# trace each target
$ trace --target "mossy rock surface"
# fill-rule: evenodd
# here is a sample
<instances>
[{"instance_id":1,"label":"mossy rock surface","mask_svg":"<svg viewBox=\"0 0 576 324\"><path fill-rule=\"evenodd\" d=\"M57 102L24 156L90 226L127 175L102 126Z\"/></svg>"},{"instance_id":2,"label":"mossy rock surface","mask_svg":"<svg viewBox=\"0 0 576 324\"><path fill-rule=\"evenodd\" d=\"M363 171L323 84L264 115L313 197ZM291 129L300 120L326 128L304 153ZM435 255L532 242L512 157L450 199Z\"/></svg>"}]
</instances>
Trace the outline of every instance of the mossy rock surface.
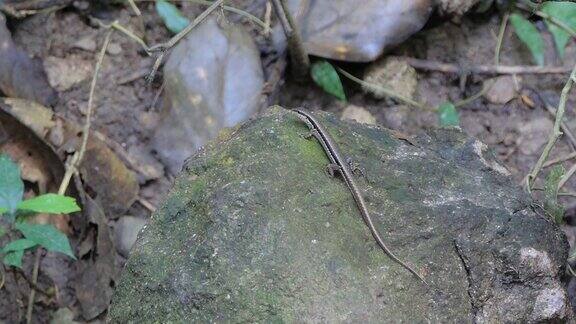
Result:
<instances>
[{"instance_id":1,"label":"mossy rock surface","mask_svg":"<svg viewBox=\"0 0 576 324\"><path fill-rule=\"evenodd\" d=\"M343 154L355 160L363 171L356 179L364 195L376 226L391 250L421 273L430 285L429 289L379 249L362 219L349 190L340 177L331 178L326 171L327 158L316 139L303 139L308 127L292 112L274 106L264 115L228 132L189 159L168 196L139 237L116 290L109 317L112 322L465 322L572 320L572 315L566 294L559 280L567 255L567 241L557 227L538 211L482 144L456 130L436 130L409 142L395 137L389 130L341 121L331 114L315 113L338 144Z\"/></svg>"}]
</instances>

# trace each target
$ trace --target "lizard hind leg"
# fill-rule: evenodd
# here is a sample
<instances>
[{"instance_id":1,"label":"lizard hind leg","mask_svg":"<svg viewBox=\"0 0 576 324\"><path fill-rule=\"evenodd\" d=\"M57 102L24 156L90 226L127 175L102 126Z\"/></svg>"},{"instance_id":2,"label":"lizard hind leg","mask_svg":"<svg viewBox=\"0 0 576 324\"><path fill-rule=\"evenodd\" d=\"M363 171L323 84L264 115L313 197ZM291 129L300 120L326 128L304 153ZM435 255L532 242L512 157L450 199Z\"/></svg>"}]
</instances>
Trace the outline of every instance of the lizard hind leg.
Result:
<instances>
[{"instance_id":1,"label":"lizard hind leg","mask_svg":"<svg viewBox=\"0 0 576 324\"><path fill-rule=\"evenodd\" d=\"M353 161L349 156L346 160L347 163L351 171L355 174L360 174L360 176L365 177L365 173L364 171L357 162Z\"/></svg>"},{"instance_id":2,"label":"lizard hind leg","mask_svg":"<svg viewBox=\"0 0 576 324\"><path fill-rule=\"evenodd\" d=\"M341 166L335 163L330 163L326 166L326 170L328 174L332 177L334 177L336 173L341 171Z\"/></svg>"},{"instance_id":3,"label":"lizard hind leg","mask_svg":"<svg viewBox=\"0 0 576 324\"><path fill-rule=\"evenodd\" d=\"M310 129L310 131L306 133L301 135L303 138L307 139L311 139L312 137L319 138L320 135L319 135L318 131L314 129Z\"/></svg>"}]
</instances>

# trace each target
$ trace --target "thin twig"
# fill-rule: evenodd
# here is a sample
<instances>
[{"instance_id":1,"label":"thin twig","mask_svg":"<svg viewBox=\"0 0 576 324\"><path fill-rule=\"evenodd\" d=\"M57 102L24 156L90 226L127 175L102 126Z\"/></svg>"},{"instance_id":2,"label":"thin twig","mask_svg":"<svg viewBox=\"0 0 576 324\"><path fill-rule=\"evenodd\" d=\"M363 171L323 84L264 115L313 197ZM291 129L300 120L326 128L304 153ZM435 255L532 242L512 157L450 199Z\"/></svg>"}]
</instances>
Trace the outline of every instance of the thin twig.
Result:
<instances>
[{"instance_id":1,"label":"thin twig","mask_svg":"<svg viewBox=\"0 0 576 324\"><path fill-rule=\"evenodd\" d=\"M28 301L26 317L26 323L28 324L32 323L32 314L36 291L34 287L37 283L39 268L40 259L42 251L41 252L40 248L36 248L35 251L35 261L32 276L32 282L33 284L30 293Z\"/></svg>"},{"instance_id":2,"label":"thin twig","mask_svg":"<svg viewBox=\"0 0 576 324\"><path fill-rule=\"evenodd\" d=\"M490 88L494 85L495 81L489 81L484 83L483 86L481 90L477 93L469 97L455 103L453 104L456 108L469 104L469 103L474 101L482 96L487 92L488 92Z\"/></svg>"},{"instance_id":3,"label":"thin twig","mask_svg":"<svg viewBox=\"0 0 576 324\"><path fill-rule=\"evenodd\" d=\"M524 89L529 91L535 95L538 100L540 105L555 118L556 116L556 109L550 105L547 99L537 90L533 88L529 87L524 87ZM568 141L573 150L576 150L576 138L571 131L563 119L561 126L561 131L565 134Z\"/></svg>"},{"instance_id":4,"label":"thin twig","mask_svg":"<svg viewBox=\"0 0 576 324\"><path fill-rule=\"evenodd\" d=\"M69 184L71 178L82 160L88 143L93 107L93 99L98 76L110 39L114 29L109 29L105 37L103 45L98 58L96 64L90 88L87 111L86 116L86 120L83 128L82 141L79 150L73 155L65 173L58 192L61 196L64 194Z\"/></svg>"},{"instance_id":5,"label":"thin twig","mask_svg":"<svg viewBox=\"0 0 576 324\"><path fill-rule=\"evenodd\" d=\"M127 0L128 2L128 3L136 15L137 16L141 16L141 12L135 3L134 0Z\"/></svg>"},{"instance_id":6,"label":"thin twig","mask_svg":"<svg viewBox=\"0 0 576 324\"><path fill-rule=\"evenodd\" d=\"M546 168L556 164L560 163L576 158L576 152L572 152L572 153L550 160L545 163L544 162L543 168Z\"/></svg>"},{"instance_id":7,"label":"thin twig","mask_svg":"<svg viewBox=\"0 0 576 324\"><path fill-rule=\"evenodd\" d=\"M86 120L84 125L81 145L79 149L72 157L66 167L66 171L63 178L58 191L58 194L63 195L66 191L71 178L77 171L77 169L83 158L87 145L91 123L91 117L93 108L93 99L97 78L112 34L114 29L110 28L105 37L104 43L98 58L94 72L90 89L88 104L88 110L86 114ZM34 287L37 283L41 252L40 248L35 249L36 257L33 269L33 276L32 280L33 286L29 297L27 311L27 324L31 323L33 307L36 291Z\"/></svg>"},{"instance_id":8,"label":"thin twig","mask_svg":"<svg viewBox=\"0 0 576 324\"><path fill-rule=\"evenodd\" d=\"M271 32L271 19L272 7L269 1L266 1L266 4L264 18L265 27L263 32L265 36L269 36Z\"/></svg>"},{"instance_id":9,"label":"thin twig","mask_svg":"<svg viewBox=\"0 0 576 324\"><path fill-rule=\"evenodd\" d=\"M153 213L157 210L157 207L153 204L147 200L140 196L138 196L136 201L139 203L149 211Z\"/></svg>"},{"instance_id":10,"label":"thin twig","mask_svg":"<svg viewBox=\"0 0 576 324\"><path fill-rule=\"evenodd\" d=\"M151 72L147 78L148 83L151 83L155 76L156 72L160 66L165 55L167 51L173 47L191 31L202 22L215 10L220 6L221 6L224 0L216 0L203 12L198 16L187 26L181 31L166 42L155 45L148 48L148 54L159 53L156 58L153 68Z\"/></svg>"},{"instance_id":11,"label":"thin twig","mask_svg":"<svg viewBox=\"0 0 576 324\"><path fill-rule=\"evenodd\" d=\"M226 11L237 14L244 17L253 22L260 27L264 29L266 28L266 23L257 17L250 13L241 9L231 6L226 5L222 5L221 8ZM171 0L174 2L182 2L193 3L203 5L211 5L215 2L212 1L200 0ZM157 0L135 0L138 2L154 2Z\"/></svg>"},{"instance_id":12,"label":"thin twig","mask_svg":"<svg viewBox=\"0 0 576 324\"><path fill-rule=\"evenodd\" d=\"M410 57L398 57L398 59L405 60L410 65L416 69L430 71L436 71L446 73L462 74L464 72L470 72L478 74L556 74L567 73L571 71L571 68L566 67L544 66L528 66L478 65L462 66L457 64L445 63L436 61L412 58Z\"/></svg>"},{"instance_id":13,"label":"thin twig","mask_svg":"<svg viewBox=\"0 0 576 324\"><path fill-rule=\"evenodd\" d=\"M576 277L576 274L569 263L567 263L567 269L570 274L574 277Z\"/></svg>"},{"instance_id":14,"label":"thin twig","mask_svg":"<svg viewBox=\"0 0 576 324\"><path fill-rule=\"evenodd\" d=\"M267 26L265 22L250 13L235 7L224 5L222 5L222 9L236 14L244 17L253 22L260 27L265 30ZM187 0L187 1L198 4L205 5L212 5L213 3L212 1L198 0Z\"/></svg>"},{"instance_id":15,"label":"thin twig","mask_svg":"<svg viewBox=\"0 0 576 324\"><path fill-rule=\"evenodd\" d=\"M363 80L356 77L344 70L338 67L335 68L346 77L351 80L369 89L373 89L383 93L388 96L402 103L421 109L431 111L435 111L435 109L423 103L418 102L410 98L398 94L392 90Z\"/></svg>"},{"instance_id":16,"label":"thin twig","mask_svg":"<svg viewBox=\"0 0 576 324\"><path fill-rule=\"evenodd\" d=\"M558 192L558 196L571 197L576 197L576 192Z\"/></svg>"},{"instance_id":17,"label":"thin twig","mask_svg":"<svg viewBox=\"0 0 576 324\"><path fill-rule=\"evenodd\" d=\"M27 276L26 275L22 269L11 269L11 271L19 276L25 280L32 289L49 298L51 298L55 295L52 293L50 293L44 290L32 281L32 279Z\"/></svg>"},{"instance_id":18,"label":"thin twig","mask_svg":"<svg viewBox=\"0 0 576 324\"><path fill-rule=\"evenodd\" d=\"M166 51L170 49L174 46L182 39L192 30L198 25L202 22L216 9L222 4L224 0L216 0L203 12L198 16L187 26L181 31L171 38L169 41L155 45L151 46L149 49L150 52L162 52Z\"/></svg>"},{"instance_id":19,"label":"thin twig","mask_svg":"<svg viewBox=\"0 0 576 324\"><path fill-rule=\"evenodd\" d=\"M533 169L527 178L527 188L529 192L536 178L540 172L544 163L547 159L558 138L562 135L561 128L561 124L563 116L564 116L565 108L569 93L576 77L576 64L571 72L570 76L562 90L558 107L556 111L556 116L554 125L553 130L545 147L541 155Z\"/></svg>"},{"instance_id":20,"label":"thin twig","mask_svg":"<svg viewBox=\"0 0 576 324\"><path fill-rule=\"evenodd\" d=\"M111 24L111 25L107 26L103 24L101 24L102 26L106 28L111 27L124 34L141 45L143 49L147 52L151 52L149 46L145 43L143 39L139 37L131 31L124 27L116 21Z\"/></svg>"},{"instance_id":21,"label":"thin twig","mask_svg":"<svg viewBox=\"0 0 576 324\"><path fill-rule=\"evenodd\" d=\"M0 272L0 289L2 289L4 287L6 275L6 271L4 266L2 264L2 270Z\"/></svg>"},{"instance_id":22,"label":"thin twig","mask_svg":"<svg viewBox=\"0 0 576 324\"><path fill-rule=\"evenodd\" d=\"M504 36L507 25L507 24L509 17L509 12L506 12L502 19L498 35L497 42L495 49L495 55L494 59L495 61L495 65L498 66L500 65L500 54Z\"/></svg>"},{"instance_id":23,"label":"thin twig","mask_svg":"<svg viewBox=\"0 0 576 324\"><path fill-rule=\"evenodd\" d=\"M576 164L575 164L571 166L571 167L558 182L557 190L560 190L565 184L572 176L576 171Z\"/></svg>"},{"instance_id":24,"label":"thin twig","mask_svg":"<svg viewBox=\"0 0 576 324\"><path fill-rule=\"evenodd\" d=\"M567 125L564 120L562 120L561 125L561 129L564 134L568 140L569 143L572 148L572 149L576 149L576 138ZM546 110L554 117L556 116L556 112L554 108L549 105L545 103L544 105Z\"/></svg>"},{"instance_id":25,"label":"thin twig","mask_svg":"<svg viewBox=\"0 0 576 324\"><path fill-rule=\"evenodd\" d=\"M304 46L299 29L294 20L289 10L285 0L271 0L277 15L287 37L288 48L291 61L291 65L292 72L296 80L304 80L308 74L310 66L310 60L307 52Z\"/></svg>"},{"instance_id":26,"label":"thin twig","mask_svg":"<svg viewBox=\"0 0 576 324\"><path fill-rule=\"evenodd\" d=\"M164 90L166 82L166 79L164 79L160 87L157 91L150 106L149 111L155 111L156 109L156 105L160 97L160 96Z\"/></svg>"}]
</instances>

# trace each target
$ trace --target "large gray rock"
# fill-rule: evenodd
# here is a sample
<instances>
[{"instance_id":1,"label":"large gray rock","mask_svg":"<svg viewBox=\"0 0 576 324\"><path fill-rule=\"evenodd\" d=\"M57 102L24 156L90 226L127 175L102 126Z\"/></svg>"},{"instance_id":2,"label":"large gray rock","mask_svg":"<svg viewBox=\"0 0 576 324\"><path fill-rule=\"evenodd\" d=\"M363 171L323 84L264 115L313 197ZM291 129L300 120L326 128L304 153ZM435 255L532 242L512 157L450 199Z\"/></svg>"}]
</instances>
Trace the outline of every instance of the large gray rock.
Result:
<instances>
[{"instance_id":1,"label":"large gray rock","mask_svg":"<svg viewBox=\"0 0 576 324\"><path fill-rule=\"evenodd\" d=\"M365 0L360 3L348 0L313 1L303 0L288 0L287 4L290 12L299 26L304 46L309 53L318 56L333 59L356 62L366 62L373 61L385 51L399 44L418 31L424 26L433 9L433 0ZM279 25L275 34L277 45L283 45L284 37Z\"/></svg>"},{"instance_id":2,"label":"large gray rock","mask_svg":"<svg viewBox=\"0 0 576 324\"><path fill-rule=\"evenodd\" d=\"M381 128L344 122L331 115L317 114L340 146L344 155L355 158L365 172L358 180L376 225L391 249L418 270L430 284L428 288L383 253L377 246L363 222L349 190L341 179L329 177L325 171L327 159L318 142L301 138L308 128L291 112L273 107L263 116L227 133L188 160L171 193L140 235L117 288L110 312L111 322L268 322L273 321L296 322L513 322L567 321L573 318L566 294L560 281L567 255L567 242L557 226L532 207L529 198L511 182L506 170L487 151L483 144L455 130L438 130L409 143Z\"/></svg>"},{"instance_id":3,"label":"large gray rock","mask_svg":"<svg viewBox=\"0 0 576 324\"><path fill-rule=\"evenodd\" d=\"M222 128L234 126L246 120L257 112L261 103L261 91L264 84L264 80L259 51L249 33L239 26L230 25L224 21L219 22L214 18L210 18L195 29L174 48L166 62L164 69L165 95L161 121L155 131L152 141L153 146L171 173L175 174L181 170L183 161L204 144L215 137Z\"/></svg>"}]
</instances>

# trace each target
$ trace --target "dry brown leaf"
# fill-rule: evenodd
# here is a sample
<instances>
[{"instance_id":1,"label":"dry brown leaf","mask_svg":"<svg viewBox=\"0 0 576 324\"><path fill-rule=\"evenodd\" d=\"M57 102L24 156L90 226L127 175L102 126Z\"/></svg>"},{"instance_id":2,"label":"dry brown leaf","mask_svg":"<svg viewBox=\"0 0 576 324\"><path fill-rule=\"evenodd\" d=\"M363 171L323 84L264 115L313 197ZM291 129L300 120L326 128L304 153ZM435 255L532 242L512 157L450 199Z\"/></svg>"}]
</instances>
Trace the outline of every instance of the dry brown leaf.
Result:
<instances>
[{"instance_id":1,"label":"dry brown leaf","mask_svg":"<svg viewBox=\"0 0 576 324\"><path fill-rule=\"evenodd\" d=\"M54 192L58 190L60 180L64 173L64 167L56 153L41 139L31 130L18 120L0 109L0 133L4 134L0 140L0 152L9 155L20 167L23 180L29 183L29 189L25 194L25 198L31 198L39 194ZM58 215L38 214L31 220L36 223L47 224L52 224L63 232L70 233L69 220L69 215Z\"/></svg>"},{"instance_id":2,"label":"dry brown leaf","mask_svg":"<svg viewBox=\"0 0 576 324\"><path fill-rule=\"evenodd\" d=\"M110 148L95 135L90 135L83 162L80 167L81 174L86 183L96 194L97 198L109 215L115 218L128 209L137 198L139 187L135 176L113 152ZM51 145L58 154L61 160L66 159L66 153L72 153L72 149L79 147L82 129L79 125L52 113L52 111L40 105L26 100L5 98L0 100L0 109L21 122L33 131L40 138Z\"/></svg>"},{"instance_id":3,"label":"dry brown leaf","mask_svg":"<svg viewBox=\"0 0 576 324\"><path fill-rule=\"evenodd\" d=\"M36 59L32 59L26 52L16 46L13 42L10 32L7 28L4 16L0 12L0 91L9 96L33 100L48 106L54 105L58 99L56 91L50 86L47 80L46 74L40 61Z\"/></svg>"}]
</instances>

